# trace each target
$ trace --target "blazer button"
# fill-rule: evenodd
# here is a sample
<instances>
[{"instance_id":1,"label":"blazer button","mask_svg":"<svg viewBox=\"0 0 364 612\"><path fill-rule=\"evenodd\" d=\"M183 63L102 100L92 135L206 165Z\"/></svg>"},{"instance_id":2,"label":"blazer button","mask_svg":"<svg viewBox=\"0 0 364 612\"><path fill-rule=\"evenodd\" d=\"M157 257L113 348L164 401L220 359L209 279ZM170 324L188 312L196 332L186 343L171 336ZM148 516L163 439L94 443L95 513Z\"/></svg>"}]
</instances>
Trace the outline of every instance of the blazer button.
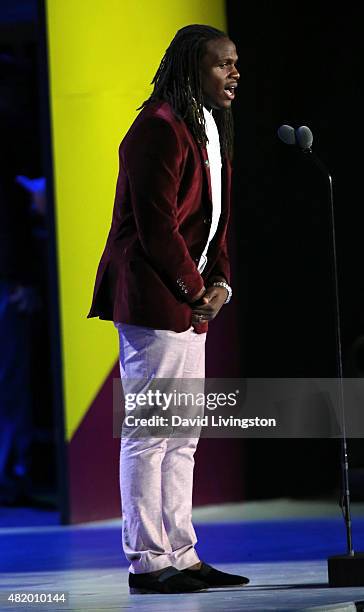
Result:
<instances>
[{"instance_id":1,"label":"blazer button","mask_svg":"<svg viewBox=\"0 0 364 612\"><path fill-rule=\"evenodd\" d=\"M211 221L210 218L204 218L203 222L205 223L203 224L210 224Z\"/></svg>"}]
</instances>

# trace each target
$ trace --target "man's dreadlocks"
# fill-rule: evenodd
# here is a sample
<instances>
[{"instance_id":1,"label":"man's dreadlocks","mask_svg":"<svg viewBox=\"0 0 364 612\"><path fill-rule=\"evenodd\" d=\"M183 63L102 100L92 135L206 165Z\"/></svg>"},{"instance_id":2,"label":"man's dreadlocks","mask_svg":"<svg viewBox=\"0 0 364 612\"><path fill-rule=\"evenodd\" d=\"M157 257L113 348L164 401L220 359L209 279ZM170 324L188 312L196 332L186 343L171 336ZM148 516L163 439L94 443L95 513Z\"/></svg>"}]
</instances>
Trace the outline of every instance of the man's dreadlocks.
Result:
<instances>
[{"instance_id":1,"label":"man's dreadlocks","mask_svg":"<svg viewBox=\"0 0 364 612\"><path fill-rule=\"evenodd\" d=\"M203 108L203 95L200 74L200 63L208 41L219 38L227 38L227 34L215 28L204 25L189 25L179 30L168 48L152 81L154 88L150 97L142 104L141 109L150 103L159 100L165 100L171 105L176 115L184 120L198 143L205 145L207 141ZM215 117L219 132L222 152L223 156L231 159L233 154L233 121L231 109L223 109L218 112Z\"/></svg>"}]
</instances>

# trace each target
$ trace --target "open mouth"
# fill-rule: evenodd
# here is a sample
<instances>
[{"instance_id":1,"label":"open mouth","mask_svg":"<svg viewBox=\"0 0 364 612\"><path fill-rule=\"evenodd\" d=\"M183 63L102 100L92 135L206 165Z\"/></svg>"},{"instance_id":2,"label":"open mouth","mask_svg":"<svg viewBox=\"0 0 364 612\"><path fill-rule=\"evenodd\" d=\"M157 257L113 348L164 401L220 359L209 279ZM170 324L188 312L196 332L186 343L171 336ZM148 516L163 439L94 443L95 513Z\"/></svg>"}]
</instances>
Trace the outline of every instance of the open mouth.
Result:
<instances>
[{"instance_id":1,"label":"open mouth","mask_svg":"<svg viewBox=\"0 0 364 612\"><path fill-rule=\"evenodd\" d=\"M235 90L237 86L235 83L224 88L224 91L229 100L233 100L235 97Z\"/></svg>"}]
</instances>

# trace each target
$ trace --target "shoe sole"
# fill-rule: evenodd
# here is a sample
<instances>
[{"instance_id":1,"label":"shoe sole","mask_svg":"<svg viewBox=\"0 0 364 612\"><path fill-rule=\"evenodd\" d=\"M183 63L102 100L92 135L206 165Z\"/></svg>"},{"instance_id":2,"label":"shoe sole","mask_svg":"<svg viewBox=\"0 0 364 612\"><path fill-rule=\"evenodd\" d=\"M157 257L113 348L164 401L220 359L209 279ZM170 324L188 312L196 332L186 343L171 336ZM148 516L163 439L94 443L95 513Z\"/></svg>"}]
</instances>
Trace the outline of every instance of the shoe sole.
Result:
<instances>
[{"instance_id":1,"label":"shoe sole","mask_svg":"<svg viewBox=\"0 0 364 612\"><path fill-rule=\"evenodd\" d=\"M218 588L236 588L243 587L248 585L248 583L239 583L241 584L237 584L213 585L209 585L208 589L209 588L217 589Z\"/></svg>"},{"instance_id":2,"label":"shoe sole","mask_svg":"<svg viewBox=\"0 0 364 612\"><path fill-rule=\"evenodd\" d=\"M129 587L129 590L130 594L161 594L170 595L182 593L186 594L207 591L208 587L191 591L181 591L169 593L162 592L143 588Z\"/></svg>"}]
</instances>

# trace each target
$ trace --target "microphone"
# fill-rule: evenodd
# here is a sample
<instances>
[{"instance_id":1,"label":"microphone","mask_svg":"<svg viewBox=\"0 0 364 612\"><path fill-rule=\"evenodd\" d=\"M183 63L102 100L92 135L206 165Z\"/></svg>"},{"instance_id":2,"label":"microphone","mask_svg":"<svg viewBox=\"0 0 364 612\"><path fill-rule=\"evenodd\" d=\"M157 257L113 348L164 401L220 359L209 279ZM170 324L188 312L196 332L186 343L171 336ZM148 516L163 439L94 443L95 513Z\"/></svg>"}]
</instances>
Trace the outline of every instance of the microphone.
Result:
<instances>
[{"instance_id":1,"label":"microphone","mask_svg":"<svg viewBox=\"0 0 364 612\"><path fill-rule=\"evenodd\" d=\"M279 127L277 134L281 141L289 145L297 145L301 149L305 151L311 149L313 141L313 136L312 132L308 126L302 126L295 130L292 126L285 124Z\"/></svg>"},{"instance_id":2,"label":"microphone","mask_svg":"<svg viewBox=\"0 0 364 612\"><path fill-rule=\"evenodd\" d=\"M302 126L295 130L290 125L282 125L278 130L278 137L286 144L298 146L303 154L309 157L326 177L328 187L329 213L331 229L330 233L332 257L332 277L335 301L337 374L339 385L339 407L341 415L342 432L340 437L341 441L341 449L342 491L340 503L346 528L347 554L331 556L328 559L328 565L329 587L364 586L364 553L354 553L352 538L352 524L351 519L348 453L346 429L345 404L344 397L342 347L341 334L341 324L336 246L336 239L332 176L320 158L312 151L313 135L310 129L306 126Z\"/></svg>"},{"instance_id":3,"label":"microphone","mask_svg":"<svg viewBox=\"0 0 364 612\"><path fill-rule=\"evenodd\" d=\"M295 131L296 139L298 145L301 149L306 150L310 150L312 146L313 140L313 136L312 132L309 127L305 126L301 126Z\"/></svg>"},{"instance_id":4,"label":"microphone","mask_svg":"<svg viewBox=\"0 0 364 612\"><path fill-rule=\"evenodd\" d=\"M283 143L290 145L295 145L297 144L296 140L296 136L294 128L292 126L284 124L280 126L277 132L278 136Z\"/></svg>"}]
</instances>

